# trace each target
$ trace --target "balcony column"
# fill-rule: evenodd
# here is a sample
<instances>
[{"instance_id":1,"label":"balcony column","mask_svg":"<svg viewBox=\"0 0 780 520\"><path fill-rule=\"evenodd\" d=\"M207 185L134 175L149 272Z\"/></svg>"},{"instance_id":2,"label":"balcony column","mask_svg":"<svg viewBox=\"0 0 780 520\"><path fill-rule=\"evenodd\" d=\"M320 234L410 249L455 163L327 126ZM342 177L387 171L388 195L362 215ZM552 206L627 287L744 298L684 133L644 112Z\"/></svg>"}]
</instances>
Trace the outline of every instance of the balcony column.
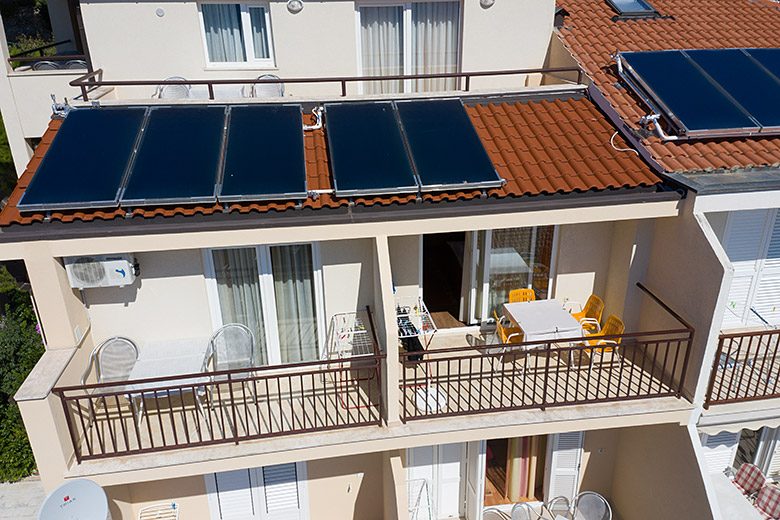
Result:
<instances>
[{"instance_id":1,"label":"balcony column","mask_svg":"<svg viewBox=\"0 0 780 520\"><path fill-rule=\"evenodd\" d=\"M29 276L38 316L45 326L44 331L47 349L72 347L80 342L89 327L89 317L77 291L71 288L64 265L59 259L52 257L50 250L45 244L27 244L24 259L26 267Z\"/></svg>"},{"instance_id":2,"label":"balcony column","mask_svg":"<svg viewBox=\"0 0 780 520\"><path fill-rule=\"evenodd\" d=\"M401 454L399 450L394 450L382 453L383 463L383 488L384 510L383 518L387 520L409 520L408 502L407 493L406 473L401 460Z\"/></svg>"},{"instance_id":3,"label":"balcony column","mask_svg":"<svg viewBox=\"0 0 780 520\"><path fill-rule=\"evenodd\" d=\"M390 426L400 424L399 357L398 337L393 294L393 285L388 241L388 237L383 235L375 237L374 260L374 301L377 335L386 355L384 370L383 387L383 405L386 412L387 424Z\"/></svg>"}]
</instances>

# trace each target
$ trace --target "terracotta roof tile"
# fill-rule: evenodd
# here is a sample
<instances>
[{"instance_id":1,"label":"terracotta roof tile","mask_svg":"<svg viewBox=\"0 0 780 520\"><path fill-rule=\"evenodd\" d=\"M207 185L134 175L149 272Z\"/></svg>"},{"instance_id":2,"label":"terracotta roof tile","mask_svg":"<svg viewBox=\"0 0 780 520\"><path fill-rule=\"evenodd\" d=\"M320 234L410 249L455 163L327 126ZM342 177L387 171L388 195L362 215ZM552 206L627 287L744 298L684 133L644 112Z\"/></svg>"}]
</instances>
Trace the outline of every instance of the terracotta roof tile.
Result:
<instances>
[{"instance_id":1,"label":"terracotta roof tile","mask_svg":"<svg viewBox=\"0 0 780 520\"><path fill-rule=\"evenodd\" d=\"M593 190L597 191L627 187L653 186L662 182L634 152L618 152L609 144L615 129L602 113L586 98L569 98L550 101L477 105L466 109L497 171L506 181L505 187L486 190L489 196L499 198ZM104 220L123 218L147 218L213 214L225 211L240 213L286 211L296 207L297 202L289 201L251 203L239 202L228 204L226 209L222 204L141 208L126 209L55 212L48 215L49 220L62 222ZM41 222L48 218L44 213L20 214L16 205L34 173L61 123L53 120L0 217L0 226ZM332 178L324 130L306 132L304 143L308 190L330 190ZM474 199L483 196L481 189L441 193L426 193L421 196L424 201L449 201ZM398 205L413 202L418 197L412 195L361 197L353 199L359 205ZM351 201L326 193L305 200L301 206L313 209L346 206ZM621 137L614 141L619 148L628 147Z\"/></svg>"},{"instance_id":2,"label":"terracotta roof tile","mask_svg":"<svg viewBox=\"0 0 780 520\"><path fill-rule=\"evenodd\" d=\"M609 56L617 51L640 51L695 48L764 47L780 47L780 5L769 0L705 0L694 2L687 0L649 0L663 17L658 19L626 20L613 21L616 14L604 1L582 0L558 0L557 4L568 12L564 25L558 32L560 39L596 84L621 117L633 128L638 128L639 118L651 111L628 88L614 86L619 79L614 60ZM684 143L664 143L656 137L651 137L644 142L657 161L668 171L684 171L777 166L780 162L780 137L713 139L691 141Z\"/></svg>"}]
</instances>

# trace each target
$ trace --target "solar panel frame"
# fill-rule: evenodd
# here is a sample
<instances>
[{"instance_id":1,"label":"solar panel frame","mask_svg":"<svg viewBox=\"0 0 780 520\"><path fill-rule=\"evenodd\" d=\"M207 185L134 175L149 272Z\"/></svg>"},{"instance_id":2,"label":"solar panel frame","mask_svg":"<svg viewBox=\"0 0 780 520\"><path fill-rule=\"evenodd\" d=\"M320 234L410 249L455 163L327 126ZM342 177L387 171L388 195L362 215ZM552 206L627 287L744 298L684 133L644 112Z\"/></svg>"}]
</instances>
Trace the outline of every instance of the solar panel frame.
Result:
<instances>
[{"instance_id":1,"label":"solar panel frame","mask_svg":"<svg viewBox=\"0 0 780 520\"><path fill-rule=\"evenodd\" d=\"M29 184L16 205L20 212L112 208L118 207L120 194L123 188L127 173L148 117L148 107L102 107L98 109L92 108L72 108L67 114ZM75 149L82 149L89 157L82 161L85 165L96 158L95 148L85 144L95 145L93 138L74 128L78 135L70 136L70 124L68 118L73 122L73 116L83 117L89 115L116 113L129 111L138 112L139 122L127 129L129 134L133 134L129 147L126 151L126 159L118 158L122 170L115 172L117 179L116 187L112 198L103 200L72 200L65 202L24 202L35 198L36 187L42 182L51 182L45 177L50 163L56 163L55 169L60 173L63 158L59 156L61 147L70 145L69 141L76 140ZM98 154L105 153L107 144L114 145L119 143L116 134L103 128L100 135L108 138L109 143L98 143ZM71 176L67 176L69 182L75 181ZM64 177L61 173L56 177Z\"/></svg>"},{"instance_id":2,"label":"solar panel frame","mask_svg":"<svg viewBox=\"0 0 780 520\"><path fill-rule=\"evenodd\" d=\"M420 190L426 192L471 189L486 189L502 187L506 182L498 173L477 132L460 98L443 98L432 100L412 100L394 101L394 105L398 114L399 123L404 135L413 165L417 174ZM423 172L422 157L413 135L420 129L418 124L407 126L404 122L404 117L397 108L420 103L445 105L443 104L454 104L456 101L460 108L455 117L462 117L464 136L467 140L471 139L476 146L474 152L480 156L475 160L483 163L481 167L489 167L492 178L477 182L426 183L424 179L428 172ZM447 135L448 148L452 146L454 126L451 126L449 135ZM439 154L440 158L445 156L445 151ZM454 124L458 123L454 120L450 120ZM466 148L460 146L461 150Z\"/></svg>"},{"instance_id":3,"label":"solar panel frame","mask_svg":"<svg viewBox=\"0 0 780 520\"><path fill-rule=\"evenodd\" d=\"M419 192L419 180L412 161L394 105L391 101L377 101L379 102L328 103L324 104L324 117L333 181L334 193L339 197L346 197L382 195L410 194ZM389 114L384 115L389 131L396 130L391 137L394 141L393 145L397 148L399 165L408 170L402 173L414 184L409 184L377 187L361 188L344 188L344 181L339 189L339 167L343 162L335 134L339 132L338 128L334 128L333 108L346 106L355 107L361 106L384 107L389 108ZM382 124L377 117L374 121L366 122L366 128L373 131L377 130L377 125ZM365 173L371 171L371 167L364 167ZM376 138L376 133L372 134Z\"/></svg>"},{"instance_id":4,"label":"solar panel frame","mask_svg":"<svg viewBox=\"0 0 780 520\"><path fill-rule=\"evenodd\" d=\"M760 125L759 134L780 132L780 103L766 103L765 99L780 99L780 80L773 75L744 49L731 48L729 49L699 49L681 51L698 66L717 85Z\"/></svg>"},{"instance_id":5,"label":"solar panel frame","mask_svg":"<svg viewBox=\"0 0 780 520\"><path fill-rule=\"evenodd\" d=\"M228 105L166 105L150 107L149 114L139 142L137 151L134 155L119 201L121 205L126 207L163 205L217 203L217 182L220 177L223 161L225 138L225 129ZM136 189L133 185L139 161L139 157L146 161L144 145L150 139L149 134L158 129L152 127L154 115L167 110L185 112L184 111L202 109L216 112L222 110L221 124L219 126L219 136L218 153L216 158L211 192L207 195L203 194L192 196L176 196L166 197L162 196L134 197L131 193ZM200 147L189 145L190 149L198 150ZM193 129L192 125L183 127ZM150 174L140 174L149 177ZM130 190L131 195L127 195Z\"/></svg>"},{"instance_id":6,"label":"solar panel frame","mask_svg":"<svg viewBox=\"0 0 780 520\"><path fill-rule=\"evenodd\" d=\"M234 105L229 107L227 116L224 148L217 188L217 200L221 202L231 202L261 200L275 200L304 199L308 198L306 164L304 148L303 113L303 107L299 104L284 104L280 105L260 104L253 105ZM234 121L233 112L237 110L247 109L253 111L279 107L292 107L297 108L297 118L296 122L298 130L294 145L300 152L299 172L302 176L302 190L273 193L256 193L224 194L225 178L231 156L231 129ZM262 160L262 155L258 158Z\"/></svg>"},{"instance_id":7,"label":"solar panel frame","mask_svg":"<svg viewBox=\"0 0 780 520\"><path fill-rule=\"evenodd\" d=\"M727 136L750 135L758 134L761 128L759 123L752 118L742 107L734 103L721 87L713 82L693 61L680 50L663 50L658 51L621 52L618 53L620 75L651 108L680 130L682 135L678 138L694 138ZM752 122L753 126L692 129L688 126L648 83L630 62L630 56L644 54L680 54L687 62L711 87L743 115L745 119Z\"/></svg>"}]
</instances>

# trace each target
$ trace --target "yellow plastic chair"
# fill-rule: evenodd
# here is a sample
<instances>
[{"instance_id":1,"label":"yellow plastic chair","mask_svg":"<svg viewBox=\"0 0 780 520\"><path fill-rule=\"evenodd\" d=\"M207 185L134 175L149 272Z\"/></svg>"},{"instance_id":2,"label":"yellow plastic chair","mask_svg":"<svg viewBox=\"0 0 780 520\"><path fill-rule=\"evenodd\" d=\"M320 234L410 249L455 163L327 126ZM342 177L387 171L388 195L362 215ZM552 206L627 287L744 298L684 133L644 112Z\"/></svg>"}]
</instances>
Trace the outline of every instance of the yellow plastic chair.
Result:
<instances>
[{"instance_id":1,"label":"yellow plastic chair","mask_svg":"<svg viewBox=\"0 0 780 520\"><path fill-rule=\"evenodd\" d=\"M501 320L497 315L496 311L494 310L494 315L496 322L496 330L502 344L515 343L522 343L524 334L520 327L511 327L503 325Z\"/></svg>"},{"instance_id":2,"label":"yellow plastic chair","mask_svg":"<svg viewBox=\"0 0 780 520\"><path fill-rule=\"evenodd\" d=\"M580 305L581 311L571 313L574 318L578 320L583 329L599 331L600 323L604 307L604 302L597 295L591 295L584 306L583 306L577 302L567 302L567 304L575 304Z\"/></svg>"},{"instance_id":3,"label":"yellow plastic chair","mask_svg":"<svg viewBox=\"0 0 780 520\"><path fill-rule=\"evenodd\" d=\"M590 359L590 364L589 371L592 370L595 354L600 354L603 356L604 352L616 352L619 368L622 368L622 362L620 358L618 349L622 338L598 339L608 336L623 334L625 330L625 326L621 319L614 315L609 315L606 321L604 328L592 334L587 334L587 341L588 346L598 347L593 349L587 349Z\"/></svg>"},{"instance_id":4,"label":"yellow plastic chair","mask_svg":"<svg viewBox=\"0 0 780 520\"><path fill-rule=\"evenodd\" d=\"M526 302L535 301L535 293L533 289L527 288L523 288L521 289L517 289L509 292L509 303Z\"/></svg>"}]
</instances>

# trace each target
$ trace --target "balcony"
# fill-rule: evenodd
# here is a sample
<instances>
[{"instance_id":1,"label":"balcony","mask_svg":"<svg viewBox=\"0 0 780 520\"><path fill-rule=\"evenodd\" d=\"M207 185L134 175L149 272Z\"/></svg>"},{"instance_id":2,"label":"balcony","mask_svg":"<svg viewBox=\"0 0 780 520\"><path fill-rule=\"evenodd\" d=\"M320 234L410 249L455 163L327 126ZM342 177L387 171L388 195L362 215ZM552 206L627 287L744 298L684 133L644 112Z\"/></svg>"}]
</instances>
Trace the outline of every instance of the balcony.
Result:
<instances>
[{"instance_id":1,"label":"balcony","mask_svg":"<svg viewBox=\"0 0 780 520\"><path fill-rule=\"evenodd\" d=\"M766 330L734 332L720 335L704 407L714 404L732 403L780 397L778 382L780 370L780 329Z\"/></svg>"}]
</instances>

